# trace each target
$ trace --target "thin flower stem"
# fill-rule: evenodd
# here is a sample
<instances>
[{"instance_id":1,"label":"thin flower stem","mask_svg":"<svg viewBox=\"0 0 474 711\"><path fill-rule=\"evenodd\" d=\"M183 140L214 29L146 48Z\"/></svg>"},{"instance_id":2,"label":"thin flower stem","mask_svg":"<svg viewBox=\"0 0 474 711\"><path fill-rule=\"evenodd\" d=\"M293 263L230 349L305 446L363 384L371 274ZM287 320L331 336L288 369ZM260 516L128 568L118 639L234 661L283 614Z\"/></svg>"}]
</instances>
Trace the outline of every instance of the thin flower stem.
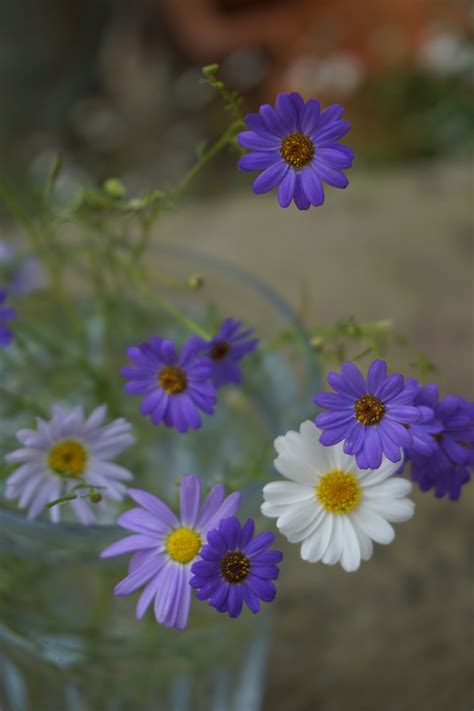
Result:
<instances>
[{"instance_id":1,"label":"thin flower stem","mask_svg":"<svg viewBox=\"0 0 474 711\"><path fill-rule=\"evenodd\" d=\"M237 133L246 127L241 119L232 123L229 127L203 155L195 164L184 176L178 185L168 198L171 205L181 198L193 180L211 160L217 156L235 137Z\"/></svg>"}]
</instances>

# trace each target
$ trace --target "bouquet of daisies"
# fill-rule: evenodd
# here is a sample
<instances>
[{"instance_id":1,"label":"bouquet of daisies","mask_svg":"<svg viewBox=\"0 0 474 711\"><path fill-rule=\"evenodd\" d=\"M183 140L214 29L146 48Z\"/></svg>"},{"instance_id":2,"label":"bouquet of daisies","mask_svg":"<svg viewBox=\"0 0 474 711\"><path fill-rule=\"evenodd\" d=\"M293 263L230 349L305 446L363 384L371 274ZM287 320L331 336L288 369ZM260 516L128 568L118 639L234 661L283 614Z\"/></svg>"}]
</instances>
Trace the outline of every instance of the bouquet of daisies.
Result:
<instances>
[{"instance_id":1,"label":"bouquet of daisies","mask_svg":"<svg viewBox=\"0 0 474 711\"><path fill-rule=\"evenodd\" d=\"M50 349L59 365L68 360L71 369L79 367L88 383L87 402L64 403L63 389L49 411L33 401L22 379L1 377L0 397L21 424L15 433L19 446L5 451L4 501L31 519L48 516L53 524L73 516L84 527L111 516L127 534L104 549L100 557L129 556L128 567L110 594L125 596L139 593L135 614L140 620L151 606L157 623L181 630L187 627L191 605L206 605L237 619L245 605L253 614L275 598L282 553L276 549L272 525L256 534L255 519L240 516L241 492L226 481L217 481L206 491L199 472L176 471L179 505L172 505L140 482L140 474L120 462L129 448L138 448L157 431L176 431L184 438L192 431L207 427L227 387L241 388L247 360L267 346L251 328L225 313L213 330L147 288L148 250L156 218L178 200L190 182L216 153L229 146L250 151L237 161L241 171L260 171L252 186L257 195L276 188L279 207L304 210L324 204L324 184L341 189L349 185L344 171L352 166L354 152L340 141L351 128L338 104L323 110L316 99L305 100L297 93L278 95L275 108L267 104L242 119L239 98L218 80L216 65L204 69L205 80L221 94L231 117L231 124L172 192L154 191L128 201L118 180L109 180L99 191L83 190L70 205L50 208L60 161L54 164L42 198L46 216L41 223L22 219L29 248L3 245L0 255L5 284L0 290L0 360L5 375L16 348L29 359L28 377L34 377L31 364L38 364L38 378L48 378L41 361L43 347ZM261 482L261 511L290 543L299 544L302 560L355 570L372 556L373 543L391 544L395 534L392 524L409 520L414 515L410 479L441 498L457 500L474 464L474 404L452 394L440 399L436 384L421 385L415 378L389 372L385 359L374 357L365 376L350 358L327 376L330 392L308 393L308 409L314 408L312 419L302 418L275 440L277 481ZM76 300L81 298L82 268L91 277L120 368L91 362L70 345L91 334L77 317ZM157 309L162 309L189 332L181 346L170 333L150 329L145 342L117 343L115 325L123 318L135 318L134 309L119 298L126 283ZM36 323L34 307L27 309L28 300L39 304L44 290L60 301L67 323L62 344ZM57 219L97 230L92 241L64 237L52 228ZM138 425L133 426L121 410L118 394L121 387L139 413ZM118 225L132 221L139 228L125 241ZM190 275L187 287L200 288L199 274ZM266 441L261 443L265 458L272 458ZM4 190L1 194L11 207L16 204ZM321 347L320 336L312 344Z\"/></svg>"}]
</instances>

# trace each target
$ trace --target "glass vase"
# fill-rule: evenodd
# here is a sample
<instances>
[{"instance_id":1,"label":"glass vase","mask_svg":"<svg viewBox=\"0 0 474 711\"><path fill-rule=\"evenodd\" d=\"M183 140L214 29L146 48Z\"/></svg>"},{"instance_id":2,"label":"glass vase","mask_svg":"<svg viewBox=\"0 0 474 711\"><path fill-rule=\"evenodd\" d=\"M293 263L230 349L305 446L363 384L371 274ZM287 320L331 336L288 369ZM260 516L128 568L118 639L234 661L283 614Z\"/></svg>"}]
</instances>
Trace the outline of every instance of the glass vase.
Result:
<instances>
[{"instance_id":1,"label":"glass vase","mask_svg":"<svg viewBox=\"0 0 474 711\"><path fill-rule=\"evenodd\" d=\"M0 707L6 711L199 711L256 711L260 706L270 622L267 609L255 617L247 610L235 621L194 600L188 629L182 633L157 625L151 611L139 623L135 618L136 596L115 599L112 587L127 574L127 558L102 561L98 553L125 533L113 525L114 509L97 525L86 527L68 520L54 526L45 517L31 522L14 507L0 505ZM162 426L157 428L138 415L138 401L123 396L118 369L125 361L125 348L157 333L183 340L187 334L173 317L138 309L131 303L114 304L121 321L114 320L113 336L106 333L111 319L87 292L80 295L81 318L86 320L90 335L85 360L96 365L109 358L105 382L92 389L82 373L63 374L61 358L56 364L39 352L36 382L27 382L31 375L19 372L9 379L9 387L29 388L29 396L48 406L57 400L84 404L85 408L97 406L100 393L110 401L112 415L122 415L133 421L137 441L124 464L137 475L133 484L176 503L176 480L185 473L198 473L208 486L219 479L244 492L240 518L258 516L262 484L271 470L273 439L311 414L311 394L317 390L319 375L315 358L293 311L267 286L231 265L192 250L161 246L153 257L160 272L167 275L167 286L160 285L160 294L197 321L230 315L255 328L263 346L244 363L244 386L223 388L215 415L205 419L202 429L183 435ZM3 413L0 405L0 426L7 437L25 423L24 414L13 409ZM174 288L198 271L204 284L199 290ZM51 322L59 316L51 311Z\"/></svg>"}]
</instances>

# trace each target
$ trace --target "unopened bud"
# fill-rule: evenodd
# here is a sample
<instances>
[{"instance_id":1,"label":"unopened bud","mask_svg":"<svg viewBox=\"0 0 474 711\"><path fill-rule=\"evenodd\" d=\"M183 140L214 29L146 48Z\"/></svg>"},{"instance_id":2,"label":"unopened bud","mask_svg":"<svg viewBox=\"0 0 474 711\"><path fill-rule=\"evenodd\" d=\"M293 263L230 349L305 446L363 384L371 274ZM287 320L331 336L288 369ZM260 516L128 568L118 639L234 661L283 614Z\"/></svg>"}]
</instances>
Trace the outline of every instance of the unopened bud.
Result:
<instances>
[{"instance_id":1,"label":"unopened bud","mask_svg":"<svg viewBox=\"0 0 474 711\"><path fill-rule=\"evenodd\" d=\"M201 288L204 284L204 278L199 274L194 274L190 275L187 281L187 286L192 289L197 289Z\"/></svg>"},{"instance_id":2,"label":"unopened bud","mask_svg":"<svg viewBox=\"0 0 474 711\"><path fill-rule=\"evenodd\" d=\"M219 70L219 65L217 64L210 64L212 65L207 65L203 67L202 68L202 73L208 78L209 78L215 75Z\"/></svg>"},{"instance_id":3,"label":"unopened bud","mask_svg":"<svg viewBox=\"0 0 474 711\"><path fill-rule=\"evenodd\" d=\"M103 187L105 191L111 198L119 200L124 197L125 193L125 188L123 184L120 180L113 178L106 180Z\"/></svg>"},{"instance_id":4,"label":"unopened bud","mask_svg":"<svg viewBox=\"0 0 474 711\"><path fill-rule=\"evenodd\" d=\"M97 504L101 502L102 500L102 496L100 492L95 491L90 493L89 500L90 498L91 503Z\"/></svg>"}]
</instances>

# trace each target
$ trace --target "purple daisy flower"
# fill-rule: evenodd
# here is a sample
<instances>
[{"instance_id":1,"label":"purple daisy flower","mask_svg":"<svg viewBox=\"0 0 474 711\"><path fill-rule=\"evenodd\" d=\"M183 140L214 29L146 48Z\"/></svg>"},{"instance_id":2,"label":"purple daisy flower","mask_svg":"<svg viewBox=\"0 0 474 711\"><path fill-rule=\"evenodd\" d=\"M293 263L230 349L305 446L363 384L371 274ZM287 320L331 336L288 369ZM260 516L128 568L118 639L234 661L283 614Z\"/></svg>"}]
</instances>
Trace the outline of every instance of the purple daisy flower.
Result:
<instances>
[{"instance_id":1,"label":"purple daisy flower","mask_svg":"<svg viewBox=\"0 0 474 711\"><path fill-rule=\"evenodd\" d=\"M240 171L263 171L253 183L253 191L257 194L265 193L278 186L278 200L281 207L287 208L293 199L298 210L307 210L311 205L316 206L322 205L324 201L323 181L335 188L346 188L349 182L343 170L351 167L355 155L352 149L337 142L350 130L350 123L341 119L345 107L338 104L333 105L321 112L319 102L313 98L306 103L298 92L278 94L275 109L267 103L261 106L258 114L250 114L244 119L249 130L238 134L239 144L253 152L241 158L238 164Z\"/></svg>"},{"instance_id":2,"label":"purple daisy flower","mask_svg":"<svg viewBox=\"0 0 474 711\"><path fill-rule=\"evenodd\" d=\"M191 576L191 565L196 559L202 547L202 543L208 531L216 527L221 519L235 514L240 504L240 495L237 491L225 498L224 487L221 483L215 484L201 507L201 485L199 477L187 474L180 481L180 515L179 519L162 500L142 490L130 489L128 493L139 506L128 511L119 516L117 523L135 534L114 543L101 553L101 557L105 558L133 552L128 575L114 589L114 594L120 596L129 595L143 587L136 609L137 619L141 619L153 600L156 621L168 627L184 629L188 622L191 600L191 589L189 583Z\"/></svg>"},{"instance_id":3,"label":"purple daisy flower","mask_svg":"<svg viewBox=\"0 0 474 711\"><path fill-rule=\"evenodd\" d=\"M433 384L426 386L419 386L414 404L427 406L434 410L436 420L440 423L440 429L432 435L432 451L424 453L414 448L407 448L405 452L407 459L411 460L411 479L416 482L424 492L433 488L436 498L442 498L447 495L451 500L459 499L462 485L468 482L471 476L470 471L474 466L474 403L469 403L463 398L450 395L440 401L438 387Z\"/></svg>"},{"instance_id":4,"label":"purple daisy flower","mask_svg":"<svg viewBox=\"0 0 474 711\"><path fill-rule=\"evenodd\" d=\"M427 417L427 411L421 410L413 405L417 387L416 380L406 381L400 373L387 376L387 366L385 361L378 359L370 365L366 381L356 366L350 362L342 363L341 374L331 372L326 380L336 393L320 393L314 397L315 404L330 411L320 414L314 423L323 430L320 440L323 445L330 446L344 440L344 453L355 455L358 466L363 469L376 469L380 467L383 454L392 462L400 461L403 448L413 447L413 437L408 426Z\"/></svg>"},{"instance_id":5,"label":"purple daisy flower","mask_svg":"<svg viewBox=\"0 0 474 711\"><path fill-rule=\"evenodd\" d=\"M244 602L254 614L260 611L260 600L271 602L275 598L276 592L275 585L270 581L277 579L279 575L277 564L281 561L283 556L281 552L267 549L273 544L275 537L272 532L265 532L253 538L255 525L253 519L248 519L242 527L235 516L220 521L218 528L210 531L207 536L208 544L203 547L200 554L202 559L192 565L193 576L190 582L191 587L197 589L197 597L201 600L209 599L209 605L216 608L219 612L228 612L229 616L235 618L239 616Z\"/></svg>"},{"instance_id":6,"label":"purple daisy flower","mask_svg":"<svg viewBox=\"0 0 474 711\"><path fill-rule=\"evenodd\" d=\"M228 317L222 324L218 332L206 345L206 355L212 360L212 374L211 378L216 388L233 383L238 384L242 382L242 372L238 363L244 356L255 350L258 344L258 339L249 337L253 334L253 329L241 330L241 322Z\"/></svg>"},{"instance_id":7,"label":"purple daisy flower","mask_svg":"<svg viewBox=\"0 0 474 711\"><path fill-rule=\"evenodd\" d=\"M175 427L179 432L185 432L190 428L197 429L201 427L200 410L208 414L212 414L216 403L215 387L210 380L212 373L212 361L207 357L198 356L202 346L202 339L195 336L190 337L178 357L173 341L154 336L149 341L128 349L128 356L135 365L124 367L120 374L129 381L125 384L125 393L144 396L140 409L142 415L149 416L154 425L158 425L162 420L167 427Z\"/></svg>"},{"instance_id":8,"label":"purple daisy flower","mask_svg":"<svg viewBox=\"0 0 474 711\"><path fill-rule=\"evenodd\" d=\"M13 334L10 328L8 328L5 324L15 318L16 314L15 309L4 306L7 298L7 291L3 289L0 289L0 348L4 348L10 345L13 339Z\"/></svg>"}]
</instances>

